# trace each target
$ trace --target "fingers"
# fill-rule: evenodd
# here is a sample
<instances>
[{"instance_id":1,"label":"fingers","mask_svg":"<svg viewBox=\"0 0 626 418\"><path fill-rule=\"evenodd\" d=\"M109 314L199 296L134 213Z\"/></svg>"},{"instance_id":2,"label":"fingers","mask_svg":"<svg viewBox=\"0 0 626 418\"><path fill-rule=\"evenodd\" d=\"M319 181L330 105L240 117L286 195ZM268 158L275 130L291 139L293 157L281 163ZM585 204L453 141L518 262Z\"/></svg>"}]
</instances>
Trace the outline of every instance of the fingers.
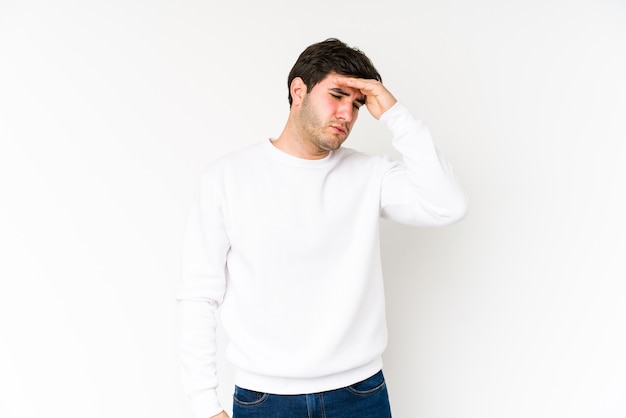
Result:
<instances>
[{"instance_id":1,"label":"fingers","mask_svg":"<svg viewBox=\"0 0 626 418\"><path fill-rule=\"evenodd\" d=\"M384 87L382 83L376 80L358 78L340 75L336 75L333 82L339 85L356 89L366 96L366 105L368 110L373 117L377 119L397 102L394 96Z\"/></svg>"},{"instance_id":2,"label":"fingers","mask_svg":"<svg viewBox=\"0 0 626 418\"><path fill-rule=\"evenodd\" d=\"M336 75L334 81L336 84L357 89L367 96L368 95L376 94L376 93L380 94L381 90L386 90L380 81L372 79L363 79L359 78L340 75Z\"/></svg>"}]
</instances>

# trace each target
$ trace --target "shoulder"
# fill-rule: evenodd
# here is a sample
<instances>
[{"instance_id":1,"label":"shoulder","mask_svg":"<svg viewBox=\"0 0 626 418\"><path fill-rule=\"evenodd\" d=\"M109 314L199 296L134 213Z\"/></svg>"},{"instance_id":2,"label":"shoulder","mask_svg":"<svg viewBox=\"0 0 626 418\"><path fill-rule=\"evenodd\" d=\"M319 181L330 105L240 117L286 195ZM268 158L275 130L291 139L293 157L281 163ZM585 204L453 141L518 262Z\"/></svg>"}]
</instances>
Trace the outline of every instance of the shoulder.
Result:
<instances>
[{"instance_id":1,"label":"shoulder","mask_svg":"<svg viewBox=\"0 0 626 418\"><path fill-rule=\"evenodd\" d=\"M358 160L356 161L364 160L368 160L376 157L371 155L355 149L343 146L335 151L335 158L342 160Z\"/></svg>"},{"instance_id":2,"label":"shoulder","mask_svg":"<svg viewBox=\"0 0 626 418\"><path fill-rule=\"evenodd\" d=\"M380 166L386 165L389 161L389 157L378 155L374 155L346 147L341 147L336 152L335 157L339 163L346 165L351 165L367 167Z\"/></svg>"},{"instance_id":3,"label":"shoulder","mask_svg":"<svg viewBox=\"0 0 626 418\"><path fill-rule=\"evenodd\" d=\"M205 166L201 173L202 177L212 176L229 170L236 169L240 167L244 167L255 161L258 161L260 156L263 154L263 145L262 141L257 143L251 144L218 157Z\"/></svg>"}]
</instances>

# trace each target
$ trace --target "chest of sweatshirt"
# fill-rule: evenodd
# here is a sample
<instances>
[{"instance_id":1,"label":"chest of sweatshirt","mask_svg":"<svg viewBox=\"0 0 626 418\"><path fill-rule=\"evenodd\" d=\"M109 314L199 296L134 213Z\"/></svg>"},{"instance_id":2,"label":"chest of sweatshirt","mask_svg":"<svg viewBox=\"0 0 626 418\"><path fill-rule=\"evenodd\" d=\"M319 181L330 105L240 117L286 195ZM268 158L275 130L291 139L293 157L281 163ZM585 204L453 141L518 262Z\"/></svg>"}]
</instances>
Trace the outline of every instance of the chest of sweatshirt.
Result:
<instances>
[{"instance_id":1,"label":"chest of sweatshirt","mask_svg":"<svg viewBox=\"0 0 626 418\"><path fill-rule=\"evenodd\" d=\"M267 141L248 148L223 161L215 180L219 182L219 203L233 258L244 260L259 269L264 265L273 265L275 260L298 263L301 267L311 260L340 258L349 249L358 249L361 241L370 241L377 237L380 212L380 191L384 175L392 163L382 157L366 155L347 148L341 148L322 160L302 160L283 153Z\"/></svg>"}]
</instances>

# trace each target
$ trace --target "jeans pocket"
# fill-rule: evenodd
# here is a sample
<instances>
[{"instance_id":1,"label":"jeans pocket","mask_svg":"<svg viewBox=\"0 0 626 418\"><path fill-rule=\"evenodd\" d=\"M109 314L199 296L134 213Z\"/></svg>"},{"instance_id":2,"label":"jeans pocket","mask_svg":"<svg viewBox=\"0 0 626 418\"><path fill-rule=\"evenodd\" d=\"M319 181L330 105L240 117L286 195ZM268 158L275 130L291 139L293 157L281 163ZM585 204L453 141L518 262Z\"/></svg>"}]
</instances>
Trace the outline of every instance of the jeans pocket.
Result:
<instances>
[{"instance_id":1,"label":"jeans pocket","mask_svg":"<svg viewBox=\"0 0 626 418\"><path fill-rule=\"evenodd\" d=\"M235 386L235 391L233 397L234 402L242 406L256 406L261 404L267 400L269 394L265 393L242 388Z\"/></svg>"},{"instance_id":2,"label":"jeans pocket","mask_svg":"<svg viewBox=\"0 0 626 418\"><path fill-rule=\"evenodd\" d=\"M383 373L380 371L372 376L364 380L349 386L346 388L352 393L358 395L368 395L373 394L379 391L385 387L385 382Z\"/></svg>"}]
</instances>

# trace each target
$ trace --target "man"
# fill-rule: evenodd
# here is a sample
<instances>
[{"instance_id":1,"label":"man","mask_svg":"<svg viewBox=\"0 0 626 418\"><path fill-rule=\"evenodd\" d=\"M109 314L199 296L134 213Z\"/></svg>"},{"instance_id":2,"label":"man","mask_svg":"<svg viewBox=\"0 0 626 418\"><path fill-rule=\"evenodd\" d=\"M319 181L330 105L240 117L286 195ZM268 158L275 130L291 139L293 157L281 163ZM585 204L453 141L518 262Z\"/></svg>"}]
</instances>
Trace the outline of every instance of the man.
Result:
<instances>
[{"instance_id":1,"label":"man","mask_svg":"<svg viewBox=\"0 0 626 418\"><path fill-rule=\"evenodd\" d=\"M381 261L379 253L379 217L416 226L447 225L463 218L467 209L465 196L448 165L438 156L427 128L407 111L383 85L379 74L364 53L333 38L309 46L299 57L288 77L290 112L281 135L220 158L204 171L198 197L191 211L186 232L182 281L179 296L181 341L184 382L196 418L228 417L216 397L215 330L215 310L221 306L221 321L231 340L226 355L235 367L234 418L260 417L267 418L385 418L391 415L380 359L387 342ZM403 162L371 156L343 147L363 106L393 132L393 146L403 155Z\"/></svg>"}]
</instances>

